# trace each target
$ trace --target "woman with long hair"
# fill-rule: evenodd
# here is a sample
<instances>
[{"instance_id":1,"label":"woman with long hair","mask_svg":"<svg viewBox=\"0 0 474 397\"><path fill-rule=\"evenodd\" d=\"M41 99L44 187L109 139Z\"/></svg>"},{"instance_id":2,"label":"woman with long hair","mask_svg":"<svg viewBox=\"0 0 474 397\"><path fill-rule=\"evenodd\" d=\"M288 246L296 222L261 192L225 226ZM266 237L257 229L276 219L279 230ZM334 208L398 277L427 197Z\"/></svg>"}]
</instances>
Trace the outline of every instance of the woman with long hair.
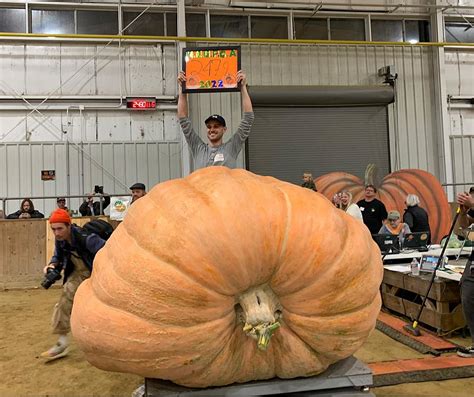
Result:
<instances>
[{"instance_id":1,"label":"woman with long hair","mask_svg":"<svg viewBox=\"0 0 474 397\"><path fill-rule=\"evenodd\" d=\"M344 190L336 195L333 200L336 206L337 207L344 211L349 215L363 222L362 214L357 204L352 202L353 197L350 191Z\"/></svg>"},{"instance_id":2,"label":"woman with long hair","mask_svg":"<svg viewBox=\"0 0 474 397\"><path fill-rule=\"evenodd\" d=\"M7 219L19 219L40 218L44 218L44 215L40 212L34 208L33 202L28 198L26 198L22 200L19 210L13 213L8 215Z\"/></svg>"}]
</instances>

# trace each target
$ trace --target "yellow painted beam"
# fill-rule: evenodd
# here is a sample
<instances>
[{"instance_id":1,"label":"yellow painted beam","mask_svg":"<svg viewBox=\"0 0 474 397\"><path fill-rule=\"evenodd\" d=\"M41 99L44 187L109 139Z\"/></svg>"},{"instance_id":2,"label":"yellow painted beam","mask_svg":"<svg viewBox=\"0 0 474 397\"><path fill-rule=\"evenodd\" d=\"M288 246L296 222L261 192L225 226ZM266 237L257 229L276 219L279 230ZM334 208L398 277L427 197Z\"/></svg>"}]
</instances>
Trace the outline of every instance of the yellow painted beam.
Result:
<instances>
[{"instance_id":1,"label":"yellow painted beam","mask_svg":"<svg viewBox=\"0 0 474 397\"><path fill-rule=\"evenodd\" d=\"M63 34L45 34L23 33L14 33L0 32L0 39L17 38L22 38L29 39L29 38L58 40L65 39L110 40L119 41L129 41L144 40L151 41L194 42L239 43L243 44L248 43L277 44L303 44L326 45L344 45L367 46L397 46L408 47L412 46L435 47L474 47L474 43L459 43L437 42L419 42L414 44L407 42L352 41L344 40L304 40L298 39L292 40L286 39L226 38L188 37L162 36L115 35Z\"/></svg>"}]
</instances>

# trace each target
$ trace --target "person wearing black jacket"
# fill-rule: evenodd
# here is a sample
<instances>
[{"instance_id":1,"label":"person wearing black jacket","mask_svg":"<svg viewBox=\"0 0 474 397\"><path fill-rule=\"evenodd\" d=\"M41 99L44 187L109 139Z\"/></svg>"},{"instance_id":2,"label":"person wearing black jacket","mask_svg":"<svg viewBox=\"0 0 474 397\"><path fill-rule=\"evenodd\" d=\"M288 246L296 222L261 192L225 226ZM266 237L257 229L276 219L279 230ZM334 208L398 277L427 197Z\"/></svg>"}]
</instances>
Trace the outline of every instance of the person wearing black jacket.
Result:
<instances>
[{"instance_id":1,"label":"person wearing black jacket","mask_svg":"<svg viewBox=\"0 0 474 397\"><path fill-rule=\"evenodd\" d=\"M68 355L68 334L70 330L70 320L75 293L83 281L90 277L92 271L94 259L97 253L105 245L105 240L95 233L90 233L86 230L75 225L71 224L71 218L68 212L63 209L55 209L49 219L50 228L55 238L55 251L49 263L42 271L46 274L52 270L63 271L63 290L60 298L53 311L52 324L53 334L59 335L57 343L47 351L41 353L41 357L49 361ZM48 286L42 284L44 288L49 288L51 281Z\"/></svg>"},{"instance_id":2,"label":"person wearing black jacket","mask_svg":"<svg viewBox=\"0 0 474 397\"><path fill-rule=\"evenodd\" d=\"M40 212L39 211L34 209L34 206L32 201L28 198L27 198L22 201L20 206L20 210L8 215L6 219L21 219L40 218L44 218L44 215Z\"/></svg>"},{"instance_id":3,"label":"person wearing black jacket","mask_svg":"<svg viewBox=\"0 0 474 397\"><path fill-rule=\"evenodd\" d=\"M385 206L380 200L376 199L377 190L375 186L371 184L365 185L364 195L364 199L357 202L357 206L358 205L362 214L364 224L365 224L372 234L377 234L382 226L384 221L387 217L388 214Z\"/></svg>"},{"instance_id":4,"label":"person wearing black jacket","mask_svg":"<svg viewBox=\"0 0 474 397\"><path fill-rule=\"evenodd\" d=\"M462 307L465 319L470 331L472 342L471 347L461 348L457 351L457 355L466 358L474 358L474 250L473 250L465 266L461 279L461 299ZM459 205L461 210L460 215L461 222L467 227L474 223L474 187L471 187L470 192L465 192L457 194L457 202Z\"/></svg>"},{"instance_id":5,"label":"person wearing black jacket","mask_svg":"<svg viewBox=\"0 0 474 397\"><path fill-rule=\"evenodd\" d=\"M102 205L102 212L100 209L100 201L93 202L95 193L90 193L85 201L80 205L79 211L82 216L95 216L104 215L104 211L109 205L111 200L109 195L102 193L104 199Z\"/></svg>"},{"instance_id":6,"label":"person wearing black jacket","mask_svg":"<svg viewBox=\"0 0 474 397\"><path fill-rule=\"evenodd\" d=\"M431 244L431 233L429 223L429 218L427 212L423 208L419 207L420 200L417 195L409 194L406 198L405 202L407 207L403 216L403 222L408 225L412 233L423 232L430 233L427 243L428 245Z\"/></svg>"}]
</instances>

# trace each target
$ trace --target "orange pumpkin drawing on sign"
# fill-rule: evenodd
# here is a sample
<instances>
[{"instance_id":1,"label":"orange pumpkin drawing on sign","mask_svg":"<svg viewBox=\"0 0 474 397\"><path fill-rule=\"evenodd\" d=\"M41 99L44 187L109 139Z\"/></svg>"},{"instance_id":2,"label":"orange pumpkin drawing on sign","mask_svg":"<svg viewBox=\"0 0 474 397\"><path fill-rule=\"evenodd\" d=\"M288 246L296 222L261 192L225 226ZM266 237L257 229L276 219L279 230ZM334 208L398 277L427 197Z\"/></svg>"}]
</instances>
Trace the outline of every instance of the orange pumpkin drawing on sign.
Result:
<instances>
[{"instance_id":1,"label":"orange pumpkin drawing on sign","mask_svg":"<svg viewBox=\"0 0 474 397\"><path fill-rule=\"evenodd\" d=\"M212 48L196 48L183 50L184 66L184 70L187 76L187 80L183 88L183 92L202 92L225 91L237 91L240 89L237 81L237 73L240 68L240 47L214 47Z\"/></svg>"}]
</instances>

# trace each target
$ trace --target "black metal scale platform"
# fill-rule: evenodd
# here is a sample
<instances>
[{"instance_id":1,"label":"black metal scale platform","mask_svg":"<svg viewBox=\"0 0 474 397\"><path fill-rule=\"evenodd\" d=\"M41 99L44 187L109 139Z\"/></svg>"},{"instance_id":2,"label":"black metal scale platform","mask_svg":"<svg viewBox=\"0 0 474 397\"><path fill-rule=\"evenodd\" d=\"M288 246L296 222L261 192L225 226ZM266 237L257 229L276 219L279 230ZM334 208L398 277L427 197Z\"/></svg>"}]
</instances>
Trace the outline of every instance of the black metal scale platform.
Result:
<instances>
[{"instance_id":1,"label":"black metal scale platform","mask_svg":"<svg viewBox=\"0 0 474 397\"><path fill-rule=\"evenodd\" d=\"M134 397L168 397L187 396L191 397L202 396L262 396L273 395L298 396L373 396L373 394L367 391L367 387L373 384L372 372L368 366L355 358L351 356L332 365L323 373L312 377L283 380L278 378L262 381L257 381L220 387L215 387L203 389L195 389L179 386L171 382L157 379L145 378L145 384L135 391Z\"/></svg>"}]
</instances>

